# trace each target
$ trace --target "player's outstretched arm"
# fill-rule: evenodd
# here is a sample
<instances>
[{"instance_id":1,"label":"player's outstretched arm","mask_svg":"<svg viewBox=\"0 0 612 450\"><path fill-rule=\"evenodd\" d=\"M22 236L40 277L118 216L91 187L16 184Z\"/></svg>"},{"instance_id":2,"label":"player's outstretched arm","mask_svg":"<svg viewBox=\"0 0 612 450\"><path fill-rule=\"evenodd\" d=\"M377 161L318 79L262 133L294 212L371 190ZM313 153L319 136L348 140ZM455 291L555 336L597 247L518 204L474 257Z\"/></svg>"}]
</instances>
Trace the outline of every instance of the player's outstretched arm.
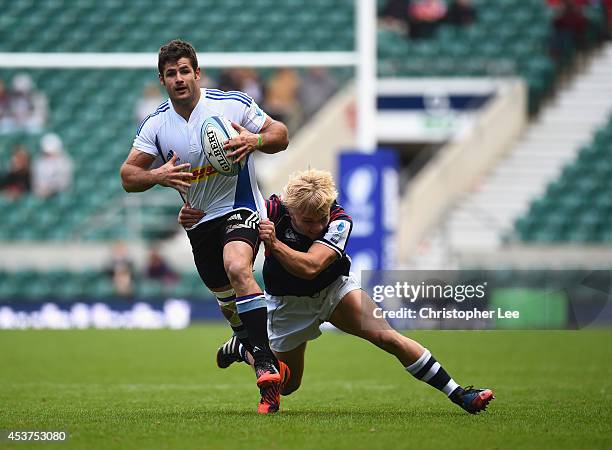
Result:
<instances>
[{"instance_id":1,"label":"player's outstretched arm","mask_svg":"<svg viewBox=\"0 0 612 450\"><path fill-rule=\"evenodd\" d=\"M238 162L248 155L256 150L269 154L277 153L287 148L288 144L288 132L287 128L282 122L276 121L267 116L264 124L259 133L252 133L245 128L238 124L232 122L232 126L239 132L239 136L229 140L224 144L224 148L228 151L227 157L232 157L237 156L236 162Z\"/></svg>"},{"instance_id":2,"label":"player's outstretched arm","mask_svg":"<svg viewBox=\"0 0 612 450\"><path fill-rule=\"evenodd\" d=\"M262 220L260 224L260 229L259 234L267 250L273 254L288 272L300 278L310 280L314 278L338 258L338 253L325 245L316 242L309 248L308 252L302 252L294 250L276 238L274 224L268 220Z\"/></svg>"},{"instance_id":3,"label":"player's outstretched arm","mask_svg":"<svg viewBox=\"0 0 612 450\"><path fill-rule=\"evenodd\" d=\"M150 169L151 164L155 161L155 157L149 154L133 148L121 168L120 173L123 187L128 192L140 192L145 191L157 184L168 187L171 187L185 194L190 186L189 182L193 177L192 172L184 172L191 167L189 163L175 165L177 157L175 153L171 159L162 166L156 169Z\"/></svg>"}]
</instances>

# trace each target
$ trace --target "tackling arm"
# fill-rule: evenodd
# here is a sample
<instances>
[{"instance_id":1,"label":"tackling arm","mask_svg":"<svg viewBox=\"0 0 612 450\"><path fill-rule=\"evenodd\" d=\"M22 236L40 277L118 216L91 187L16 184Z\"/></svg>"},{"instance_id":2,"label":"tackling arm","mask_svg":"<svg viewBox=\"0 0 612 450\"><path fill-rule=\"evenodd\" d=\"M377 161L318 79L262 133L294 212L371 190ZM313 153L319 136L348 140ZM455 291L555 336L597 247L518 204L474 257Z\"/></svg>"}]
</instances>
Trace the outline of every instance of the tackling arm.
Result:
<instances>
[{"instance_id":1,"label":"tackling arm","mask_svg":"<svg viewBox=\"0 0 612 450\"><path fill-rule=\"evenodd\" d=\"M297 277L309 280L313 279L339 257L336 252L330 248L320 243L315 243L309 248L308 252L300 252L292 249L282 242L277 240L275 246L270 250L283 266L288 271Z\"/></svg>"},{"instance_id":2,"label":"tackling arm","mask_svg":"<svg viewBox=\"0 0 612 450\"><path fill-rule=\"evenodd\" d=\"M260 237L268 250L274 255L287 271L300 278L311 280L313 279L336 260L339 256L337 252L325 245L317 242L313 243L307 252L302 252L294 250L276 238L274 224L267 220L262 220L260 224Z\"/></svg>"}]
</instances>

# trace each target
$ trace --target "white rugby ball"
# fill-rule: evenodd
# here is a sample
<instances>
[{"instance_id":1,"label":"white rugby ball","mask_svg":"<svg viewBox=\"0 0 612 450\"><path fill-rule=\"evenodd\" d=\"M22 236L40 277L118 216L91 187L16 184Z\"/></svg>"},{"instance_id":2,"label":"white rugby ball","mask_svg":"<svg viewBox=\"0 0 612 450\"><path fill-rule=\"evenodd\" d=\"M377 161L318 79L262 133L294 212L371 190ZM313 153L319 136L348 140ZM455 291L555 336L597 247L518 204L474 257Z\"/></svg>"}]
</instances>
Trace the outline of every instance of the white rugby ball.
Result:
<instances>
[{"instance_id":1,"label":"white rugby ball","mask_svg":"<svg viewBox=\"0 0 612 450\"><path fill-rule=\"evenodd\" d=\"M223 146L226 141L234 137L238 136L239 133L233 128L229 120L221 116L211 116L204 121L201 130L201 135L202 147L207 158L210 163L219 174L230 177L237 175L244 166L247 158L243 158L239 163L235 163L233 157L227 157L227 153Z\"/></svg>"}]
</instances>

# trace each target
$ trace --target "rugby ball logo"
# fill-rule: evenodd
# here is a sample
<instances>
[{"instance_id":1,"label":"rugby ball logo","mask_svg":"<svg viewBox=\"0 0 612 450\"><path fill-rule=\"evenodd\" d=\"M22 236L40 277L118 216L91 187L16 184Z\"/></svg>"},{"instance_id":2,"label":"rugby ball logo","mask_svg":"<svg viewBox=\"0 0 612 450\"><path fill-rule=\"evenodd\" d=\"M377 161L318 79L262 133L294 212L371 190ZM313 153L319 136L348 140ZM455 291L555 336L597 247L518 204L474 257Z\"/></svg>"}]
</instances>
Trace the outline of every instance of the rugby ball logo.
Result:
<instances>
[{"instance_id":1,"label":"rugby ball logo","mask_svg":"<svg viewBox=\"0 0 612 450\"><path fill-rule=\"evenodd\" d=\"M201 134L202 147L207 158L210 163L219 174L230 177L238 174L244 165L246 158L239 163L234 163L233 158L227 157L227 153L223 147L225 142L239 134L232 126L230 121L223 117L219 116L213 116L206 119L202 125Z\"/></svg>"}]
</instances>

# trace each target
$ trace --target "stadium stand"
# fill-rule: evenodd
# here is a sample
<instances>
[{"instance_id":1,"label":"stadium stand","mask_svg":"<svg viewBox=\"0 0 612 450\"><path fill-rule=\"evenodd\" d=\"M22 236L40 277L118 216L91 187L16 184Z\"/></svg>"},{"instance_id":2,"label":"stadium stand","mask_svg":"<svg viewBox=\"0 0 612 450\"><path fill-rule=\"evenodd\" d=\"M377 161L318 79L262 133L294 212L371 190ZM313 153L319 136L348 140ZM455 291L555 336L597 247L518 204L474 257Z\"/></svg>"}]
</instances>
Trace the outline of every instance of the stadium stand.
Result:
<instances>
[{"instance_id":1,"label":"stadium stand","mask_svg":"<svg viewBox=\"0 0 612 450\"><path fill-rule=\"evenodd\" d=\"M441 24L434 36L428 39L411 40L394 31L380 29L378 33L379 73L380 77L409 76L415 77L428 76L499 76L518 75L526 79L529 87L530 112L535 112L544 98L553 90L557 70L549 52L552 13L543 0L512 0L492 1L480 0L473 3L477 11L477 21L470 26L459 27L448 24ZM603 31L603 12L594 6L586 10L589 21L588 41L591 45L596 42ZM571 62L575 52L574 48L568 47L564 59L565 66ZM378 0L380 11L386 0Z\"/></svg>"},{"instance_id":2,"label":"stadium stand","mask_svg":"<svg viewBox=\"0 0 612 450\"><path fill-rule=\"evenodd\" d=\"M133 107L144 81L150 74L145 71L116 71L111 78L108 71L68 70L55 70L52 77L47 70L29 71L38 87L48 96L51 112L47 129L58 131L68 152L74 161L76 175L72 190L44 200L31 196L12 203L1 196L3 211L7 211L6 222L1 232L1 238L7 240L61 240L73 237L86 224L90 217L123 192L116 173L125 156L125 149L134 133ZM25 143L34 160L39 152L41 134L9 133L0 136L0 145L4 153L18 143ZM3 79L10 79L18 72L3 70L1 74ZM90 234L85 233L84 239L100 238L98 229ZM110 234L121 235L120 227Z\"/></svg>"},{"instance_id":3,"label":"stadium stand","mask_svg":"<svg viewBox=\"0 0 612 450\"><path fill-rule=\"evenodd\" d=\"M45 200L29 197L14 203L0 195L0 204L7 213L4 226L0 232L0 240L64 240L73 238L92 240L142 237L153 240L164 238L176 231L175 220L166 220L168 216L175 216L177 212L176 193L159 187L135 197L124 194L118 179L118 169L125 158L137 127L134 117L134 110L144 85L151 80L152 71L146 70L56 70L28 70L36 85L48 96L51 112L46 129L56 131L74 162L76 174L72 190ZM0 148L6 156L17 143L25 143L33 160L37 157L42 133L29 134L20 132L0 134ZM128 224L122 207L128 204L140 211L135 223ZM0 79L9 80L20 71L0 69ZM351 73L341 69L333 72L340 79L347 79ZM218 76L218 71L210 70L211 76ZM37 221L29 220L36 215ZM264 72L269 76L272 71Z\"/></svg>"},{"instance_id":4,"label":"stadium stand","mask_svg":"<svg viewBox=\"0 0 612 450\"><path fill-rule=\"evenodd\" d=\"M420 267L437 267L452 260L459 264L485 259L494 264L534 264L536 260L562 264L563 259L557 253L538 250L540 244L558 247L558 251L564 251L564 260L579 264L605 265L606 247L602 246L609 242L610 224L606 205L610 190L604 175L598 176L599 172L606 173L609 164L602 155L606 152L605 138L612 109L610 78L612 71L612 48L609 44L594 53L581 69L542 110L537 119L532 120L521 137L486 175L475 181L470 191L463 196L454 207L447 210L441 223L426 238L426 248L414 263ZM594 161L590 169L580 163L584 158ZM553 207L547 199L547 192L554 196ZM580 245L588 243L589 257L584 256L585 248Z\"/></svg>"},{"instance_id":5,"label":"stadium stand","mask_svg":"<svg viewBox=\"0 0 612 450\"><path fill-rule=\"evenodd\" d=\"M174 0L163 7L174 11L172 24L168 24L163 11L151 12L149 2L72 2L68 4L60 1L36 2L26 0L5 5L0 21L0 52L157 52L160 43L178 37L188 40L199 50L209 52L248 51L350 50L354 42L353 0L336 1L332 10L324 0L309 1L306 9L302 0L247 2L236 0L219 3L212 9L203 3L194 8L192 3L182 0ZM137 237L121 215L119 206L127 202L148 203L152 197L158 205L140 213L137 228L151 230L144 237L151 240L166 237L177 228L173 222L170 228L161 226L159 216L176 215L174 194L159 188L145 194L139 200L129 199L123 194L116 174L135 132L133 112L144 83L151 80L151 70L28 70L36 86L48 96L51 114L46 128L59 134L75 163L75 173L88 176L77 176L72 191L44 202L31 198L14 203L0 197L0 204L7 213L0 240L63 240L73 238L93 240ZM7 153L18 142L25 143L35 157L41 135L0 134L0 148ZM9 81L18 71L1 69L0 78ZM229 15L238 26L226 27L226 19ZM350 72L338 70L339 78L348 79ZM261 73L265 80L273 72L269 68ZM207 75L216 76L218 71L207 71ZM29 218L38 217L33 223Z\"/></svg>"},{"instance_id":6,"label":"stadium stand","mask_svg":"<svg viewBox=\"0 0 612 450\"><path fill-rule=\"evenodd\" d=\"M53 241L82 240L105 241L143 237L154 241L176 232L175 216L178 208L175 193L161 188L130 198L123 193L117 173L135 133L134 108L144 85L152 79L152 70L98 70L38 69L26 71L49 100L49 117L45 130L59 133L75 165L75 180L71 190L43 201L31 195L14 202L0 195L0 208L3 212L0 241ZM191 41L201 52L351 50L354 45L354 21L353 0L335 0L332 7L327 0L243 1L216 2L213 10L204 1L195 8L186 0L171 0L157 13L151 11L149 2L138 0L126 3L118 0L69 2L24 0L5 4L0 20L0 52L156 52L160 43L178 37ZM551 31L550 12L542 0L480 0L473 2L478 11L477 23L462 28L444 24L431 39L412 41L390 30L378 30L379 76L474 76L521 75L529 84L530 108L534 112L553 88L558 71L547 51ZM534 202L533 210L516 224L520 238L530 241L566 239L579 241L612 240L612 218L609 198L611 165L601 159L610 154L610 125L581 154L560 181L550 187L550 197ZM80 298L103 299L114 295L112 282L104 272L94 269L76 273L67 270L0 272L0 299L9 300L14 298L71 300ZM23 143L35 157L42 133L0 133L0 151L7 156L15 144ZM172 288L173 296L201 298L203 286L195 273L184 273ZM162 298L169 292L153 280L137 279L136 298ZM587 210L579 192L597 195L598 212ZM593 43L598 37L598 10L588 10L591 21L590 38ZM131 223L123 212L127 204L133 211L146 201L148 213L133 214ZM564 211L581 212L555 228L547 224L560 223ZM0 69L0 78L9 81L19 71ZM351 71L337 70L338 79L349 79ZM174 10L173 22L168 24L163 11ZM598 176L574 178L595 168ZM226 17L231 13L235 26L226 27ZM213 70L206 73L214 79L219 73ZM264 70L261 78L266 79L272 72ZM561 196L576 188L576 194Z\"/></svg>"},{"instance_id":7,"label":"stadium stand","mask_svg":"<svg viewBox=\"0 0 612 450\"><path fill-rule=\"evenodd\" d=\"M63 2L51 1L38 4L28 1L10 3L0 19L0 51L87 52L156 51L159 43L178 35L193 42L197 48L208 51L291 50L347 50L353 47L353 2L349 0L336 1L331 9L326 1L309 1L307 9L301 0L291 0L275 6L274 13L263 15L257 29L266 30L244 39L244 31L256 16L254 9L265 9L265 2L230 1L212 10L205 7L207 14L195 14L185 1L174 0L167 6L178 12L171 27L154 26L163 20L163 14L149 14L147 2L131 2L128 6L117 2L77 2L66 6ZM125 157L125 143L130 141L134 132L133 111L144 84L151 79L150 70L54 70L52 76L45 70L30 70L35 85L49 97L50 114L47 130L58 132L75 163L75 172L89 175L76 177L73 191L45 203L45 208L35 199L11 203L6 227L0 232L0 238L14 240L79 238L96 240L134 237L124 219L112 207L127 200L116 181L116 169ZM553 64L545 51L550 32L550 14L542 1L505 0L500 2L474 2L478 12L478 22L468 27L442 26L432 39L410 41L394 32L379 30L379 76L482 75L520 73L528 80L532 109L552 87L555 73ZM158 214L173 214L171 193L158 189L147 195L160 201L153 214L142 214L141 229L150 224L158 224ZM23 141L33 153L37 152L39 135L0 135L0 145L6 150ZM157 228L144 237L156 239L168 236L174 229ZM225 27L223 18L229 10L242 27ZM16 74L15 70L0 70L0 77L8 81ZM24 225L35 212L40 216L36 224ZM28 30L36 31L37 39L30 39ZM97 187L104 182L104 193ZM301 10L298 20L295 10ZM347 79L346 72L339 77Z\"/></svg>"},{"instance_id":8,"label":"stadium stand","mask_svg":"<svg viewBox=\"0 0 612 450\"><path fill-rule=\"evenodd\" d=\"M9 301L17 299L39 303L43 301L65 302L86 301L93 303L100 300L107 300L113 298L122 298L120 294L115 291L111 277L107 271L98 269L88 269L77 271L59 269L47 271L28 269L29 270L10 271L0 270L0 301ZM201 280L196 272L187 271L179 274L177 282L169 285L154 279L147 278L142 274L137 276L134 284L135 290L134 295L130 299L148 300L165 299L169 297L200 300L206 301L215 299L203 285ZM256 273L256 279L263 284L260 273Z\"/></svg>"},{"instance_id":9,"label":"stadium stand","mask_svg":"<svg viewBox=\"0 0 612 450\"><path fill-rule=\"evenodd\" d=\"M548 185L544 194L532 202L526 214L516 220L515 225L516 237L529 242L554 242L563 241L591 243L602 242L612 242L612 114L608 122L597 130L591 143L581 148L576 158L564 167L560 176Z\"/></svg>"},{"instance_id":10,"label":"stadium stand","mask_svg":"<svg viewBox=\"0 0 612 450\"><path fill-rule=\"evenodd\" d=\"M221 2L200 2L196 5L188 0L170 0L160 9L151 11L151 3L146 1L125 2L113 0L103 2L87 1L67 3L59 0L40 2L26 0L5 4L0 19L0 52L157 52L160 43L178 37L190 41L199 51L214 52L248 51L351 50L354 43L353 0L335 0L331 6L326 0L286 0L282 2L263 0L256 2L229 0ZM166 11L172 11L172 21L167 20ZM231 16L232 26L226 26Z\"/></svg>"}]
</instances>

